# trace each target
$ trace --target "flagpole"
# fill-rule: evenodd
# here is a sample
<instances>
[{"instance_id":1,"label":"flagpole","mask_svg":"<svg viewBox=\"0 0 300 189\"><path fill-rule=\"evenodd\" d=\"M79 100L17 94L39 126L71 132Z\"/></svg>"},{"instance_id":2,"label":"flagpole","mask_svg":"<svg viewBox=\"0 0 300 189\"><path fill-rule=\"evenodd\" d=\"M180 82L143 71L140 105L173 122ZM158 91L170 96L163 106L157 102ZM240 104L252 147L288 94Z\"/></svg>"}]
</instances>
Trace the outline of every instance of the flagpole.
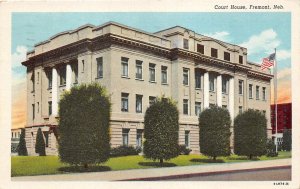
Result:
<instances>
[{"instance_id":1,"label":"flagpole","mask_svg":"<svg viewBox=\"0 0 300 189\"><path fill-rule=\"evenodd\" d=\"M277 139L278 135L277 137L278 132L277 127L277 68L276 53L276 47L275 49L275 53L274 64L275 62L274 71L274 95L275 111L275 140L276 150L276 154L278 151L278 141Z\"/></svg>"}]
</instances>

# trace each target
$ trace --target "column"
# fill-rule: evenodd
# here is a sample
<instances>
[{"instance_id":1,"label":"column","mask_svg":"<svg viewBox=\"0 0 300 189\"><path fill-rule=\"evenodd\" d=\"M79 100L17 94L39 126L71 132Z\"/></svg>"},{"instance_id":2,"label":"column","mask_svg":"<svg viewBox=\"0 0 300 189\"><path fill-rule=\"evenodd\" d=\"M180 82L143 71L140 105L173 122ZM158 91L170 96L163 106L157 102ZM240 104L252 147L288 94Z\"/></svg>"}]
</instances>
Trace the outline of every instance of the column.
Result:
<instances>
[{"instance_id":1,"label":"column","mask_svg":"<svg viewBox=\"0 0 300 189\"><path fill-rule=\"evenodd\" d=\"M54 66L52 69L52 114L53 116L57 116L58 112L58 93L57 76L57 70Z\"/></svg>"},{"instance_id":2,"label":"column","mask_svg":"<svg viewBox=\"0 0 300 189\"><path fill-rule=\"evenodd\" d=\"M234 77L231 77L229 81L229 93L228 98L229 96L228 108L232 121L234 120L234 95L235 97L234 90Z\"/></svg>"},{"instance_id":3,"label":"column","mask_svg":"<svg viewBox=\"0 0 300 189\"><path fill-rule=\"evenodd\" d=\"M71 89L72 75L72 69L70 64L68 63L66 66L66 90L70 90Z\"/></svg>"},{"instance_id":4,"label":"column","mask_svg":"<svg viewBox=\"0 0 300 189\"><path fill-rule=\"evenodd\" d=\"M206 72L204 74L204 82L203 91L204 95L203 104L204 109L209 107L209 74L210 73Z\"/></svg>"},{"instance_id":5,"label":"column","mask_svg":"<svg viewBox=\"0 0 300 189\"><path fill-rule=\"evenodd\" d=\"M217 78L217 106L222 107L222 75L218 75Z\"/></svg>"}]
</instances>

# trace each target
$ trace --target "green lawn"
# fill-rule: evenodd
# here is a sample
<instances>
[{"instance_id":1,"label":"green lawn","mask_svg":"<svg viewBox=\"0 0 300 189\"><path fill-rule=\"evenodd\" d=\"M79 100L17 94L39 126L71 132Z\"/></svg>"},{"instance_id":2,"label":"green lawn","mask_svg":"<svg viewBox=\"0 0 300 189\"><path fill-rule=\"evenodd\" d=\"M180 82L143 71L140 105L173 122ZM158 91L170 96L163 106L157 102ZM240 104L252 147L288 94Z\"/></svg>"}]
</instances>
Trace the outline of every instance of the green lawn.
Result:
<instances>
[{"instance_id":1,"label":"green lawn","mask_svg":"<svg viewBox=\"0 0 300 189\"><path fill-rule=\"evenodd\" d=\"M57 174L66 173L66 171L74 172L74 168L60 162L58 156L47 156L43 157L35 156L12 156L11 159L11 169L12 167L11 175L14 176L44 175L47 174ZM137 156L130 156L110 158L106 163L93 167L91 167L89 171L104 171L115 170L138 169L143 169L148 168L159 167L158 162L154 162L150 160L146 159L141 156L135 155ZM190 155L181 155L171 160L164 163L164 167L177 166L185 166L205 164L212 163L229 163L249 161L246 157L232 155L228 157L221 157L217 158L217 162L213 162L210 158L202 155L196 155L192 154ZM269 157L263 156L257 159L251 161L291 158L291 152L279 152L279 157ZM82 169L75 168L75 172L82 171Z\"/></svg>"}]
</instances>

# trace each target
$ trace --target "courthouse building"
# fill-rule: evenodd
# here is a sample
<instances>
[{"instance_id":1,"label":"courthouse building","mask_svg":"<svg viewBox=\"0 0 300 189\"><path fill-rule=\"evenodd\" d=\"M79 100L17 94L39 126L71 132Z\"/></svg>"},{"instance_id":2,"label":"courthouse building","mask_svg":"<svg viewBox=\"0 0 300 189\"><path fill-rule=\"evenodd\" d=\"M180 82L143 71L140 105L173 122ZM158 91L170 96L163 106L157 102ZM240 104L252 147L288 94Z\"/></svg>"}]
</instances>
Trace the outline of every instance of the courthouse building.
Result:
<instances>
[{"instance_id":1,"label":"courthouse building","mask_svg":"<svg viewBox=\"0 0 300 189\"><path fill-rule=\"evenodd\" d=\"M110 125L111 141L111 147L122 145L142 146L143 138L143 120L146 109L156 98L161 96L172 97L178 103L180 129L179 130L179 144L183 144L192 149L192 153L200 153L199 140L198 117L200 112L212 105L217 105L228 109L232 119L241 112L251 108L264 112L268 120L268 136L271 137L270 110L270 81L272 77L268 70L262 71L259 65L247 61L247 48L221 41L202 35L183 27L177 26L153 33L143 31L113 22L109 22L99 26L85 25L76 29L59 33L47 40L35 45L34 50L27 53L27 60L22 63L27 69L27 108L26 141L29 154L34 155L35 138L38 128L42 128L46 143L47 154L57 154L57 132L59 100L65 90L69 90L72 86L87 83L97 82L106 87L111 96L112 108Z\"/></svg>"}]
</instances>

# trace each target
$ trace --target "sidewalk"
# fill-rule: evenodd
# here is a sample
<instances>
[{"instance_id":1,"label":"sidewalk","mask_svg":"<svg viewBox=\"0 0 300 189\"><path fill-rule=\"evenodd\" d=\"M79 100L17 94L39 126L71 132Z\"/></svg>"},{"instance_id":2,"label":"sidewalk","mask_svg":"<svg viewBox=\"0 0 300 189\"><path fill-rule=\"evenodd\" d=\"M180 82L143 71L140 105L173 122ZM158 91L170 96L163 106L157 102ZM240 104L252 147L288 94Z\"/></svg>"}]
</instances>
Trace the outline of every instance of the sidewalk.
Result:
<instances>
[{"instance_id":1,"label":"sidewalk","mask_svg":"<svg viewBox=\"0 0 300 189\"><path fill-rule=\"evenodd\" d=\"M185 176L199 174L205 174L224 173L228 172L255 169L261 169L273 167L275 168L277 167L279 168L291 165L291 159L281 159L277 160L256 161L237 163L223 163L215 164L199 165L189 166L175 167L161 168L139 169L119 171L98 172L88 173L75 173L67 174L47 175L35 176L13 177L10 179L13 181L105 181L128 180L141 180L145 179L151 180L151 178L166 177L168 178Z\"/></svg>"}]
</instances>

